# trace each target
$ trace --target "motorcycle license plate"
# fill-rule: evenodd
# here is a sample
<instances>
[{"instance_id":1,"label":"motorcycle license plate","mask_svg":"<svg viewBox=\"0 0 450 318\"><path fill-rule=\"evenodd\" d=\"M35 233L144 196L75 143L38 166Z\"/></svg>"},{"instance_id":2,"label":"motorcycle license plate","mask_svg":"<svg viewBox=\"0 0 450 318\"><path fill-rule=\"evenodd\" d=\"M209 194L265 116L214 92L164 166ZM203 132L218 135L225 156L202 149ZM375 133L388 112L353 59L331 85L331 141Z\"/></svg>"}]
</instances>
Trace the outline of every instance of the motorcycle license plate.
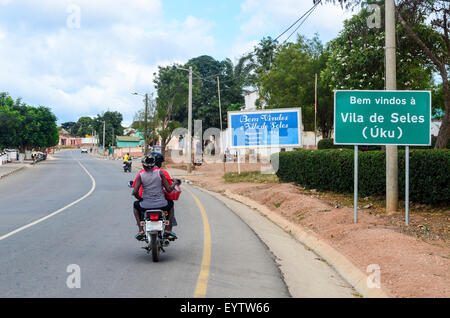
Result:
<instances>
[{"instance_id":1,"label":"motorcycle license plate","mask_svg":"<svg viewBox=\"0 0 450 318\"><path fill-rule=\"evenodd\" d=\"M150 222L152 221L147 221L146 223L146 227L147 231L162 231L163 229L163 223L162 221Z\"/></svg>"}]
</instances>

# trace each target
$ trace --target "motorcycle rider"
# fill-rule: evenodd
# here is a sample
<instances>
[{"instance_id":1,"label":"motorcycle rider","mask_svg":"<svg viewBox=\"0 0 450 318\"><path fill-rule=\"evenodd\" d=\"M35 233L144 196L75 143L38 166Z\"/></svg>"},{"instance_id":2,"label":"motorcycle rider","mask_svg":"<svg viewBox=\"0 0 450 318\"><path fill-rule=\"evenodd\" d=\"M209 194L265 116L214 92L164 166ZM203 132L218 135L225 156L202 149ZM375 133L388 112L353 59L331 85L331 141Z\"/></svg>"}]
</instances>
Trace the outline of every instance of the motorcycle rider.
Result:
<instances>
[{"instance_id":1,"label":"motorcycle rider","mask_svg":"<svg viewBox=\"0 0 450 318\"><path fill-rule=\"evenodd\" d=\"M132 194L139 201L135 201L133 205L133 210L137 223L139 232L136 236L136 239L141 240L145 237L143 226L145 223L143 222L145 210L151 209L155 209L169 212L173 210L173 201L169 202L166 199L164 194L163 187L169 193L173 191L175 185L170 186L165 174L159 169L155 169L155 156L149 155L142 159L144 171L139 173ZM139 190L142 185L142 196L139 194ZM170 234L166 232L168 238L170 238ZM172 218L169 214L169 220Z\"/></svg>"},{"instance_id":2,"label":"motorcycle rider","mask_svg":"<svg viewBox=\"0 0 450 318\"><path fill-rule=\"evenodd\" d=\"M170 186L176 185L180 185L181 181L177 179L173 180L170 175L166 170L161 169L162 164L165 160L163 155L158 152L152 152L149 154L155 158L155 165L154 170L161 170L164 174ZM172 230L173 226L176 225L176 221L174 211L174 204L173 200L168 200L167 198L168 203L171 207L168 217L169 223L165 228L165 233L167 237L176 239L177 238L176 234ZM132 186L134 188L135 188L138 177L140 173L145 171L143 168L136 177ZM142 196L143 194L143 189L141 186L139 189L139 195Z\"/></svg>"},{"instance_id":3,"label":"motorcycle rider","mask_svg":"<svg viewBox=\"0 0 450 318\"><path fill-rule=\"evenodd\" d=\"M172 186L175 181L175 185L180 185L181 181L177 179L173 180L170 176L170 174L165 170L161 169L162 165L165 160L163 155L161 153L157 152L153 152L151 153L155 158L155 164L157 168L154 169L159 169L165 174L166 178L171 186ZM171 211L169 211L169 222L170 222L168 226L166 226L165 231L168 235L173 237L175 238L177 237L175 233L171 231L174 224L175 223L176 223L174 211L174 204L173 200L171 200L167 199L167 200L172 207Z\"/></svg>"},{"instance_id":4,"label":"motorcycle rider","mask_svg":"<svg viewBox=\"0 0 450 318\"><path fill-rule=\"evenodd\" d=\"M129 167L131 173L131 158L128 152L123 158L123 164L126 165L127 169ZM125 172L127 171L125 170L124 170Z\"/></svg>"}]
</instances>

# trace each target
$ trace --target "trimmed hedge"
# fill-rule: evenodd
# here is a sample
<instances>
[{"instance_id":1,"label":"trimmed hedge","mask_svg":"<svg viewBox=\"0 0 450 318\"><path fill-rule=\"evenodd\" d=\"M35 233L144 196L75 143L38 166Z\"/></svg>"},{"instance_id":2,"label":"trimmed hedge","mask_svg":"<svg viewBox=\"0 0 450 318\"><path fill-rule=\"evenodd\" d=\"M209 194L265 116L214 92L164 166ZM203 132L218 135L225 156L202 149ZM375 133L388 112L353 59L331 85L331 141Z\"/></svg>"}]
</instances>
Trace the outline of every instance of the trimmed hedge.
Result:
<instances>
[{"instance_id":1,"label":"trimmed hedge","mask_svg":"<svg viewBox=\"0 0 450 318\"><path fill-rule=\"evenodd\" d=\"M328 149L354 149L354 145L334 145L334 139L332 138L323 138L325 139L321 139L318 143L318 148L319 150ZM434 147L436 143L437 137L433 135L431 140L432 142L431 146L418 146L410 147L410 149L434 149ZM360 145L359 148L360 151L381 150L381 146L366 146ZM450 150L450 138L446 148Z\"/></svg>"},{"instance_id":2,"label":"trimmed hedge","mask_svg":"<svg viewBox=\"0 0 450 318\"><path fill-rule=\"evenodd\" d=\"M276 174L282 182L294 182L308 189L316 189L320 191L331 191L339 193L353 193L354 175L354 151L349 149L303 150L279 153L279 168ZM450 150L415 150L410 150L410 200L417 203L438 204L450 204ZM359 152L358 170L359 174L358 179L358 192L360 196L385 195L386 161L384 150ZM398 150L399 197L404 199L405 177L405 150Z\"/></svg>"},{"instance_id":3,"label":"trimmed hedge","mask_svg":"<svg viewBox=\"0 0 450 318\"><path fill-rule=\"evenodd\" d=\"M319 150L328 149L354 149L354 145L334 145L334 139L332 138L324 138L319 141L317 146ZM381 146L374 146L370 145L370 146L365 145L365 146L360 145L359 148L360 151L381 150Z\"/></svg>"}]
</instances>

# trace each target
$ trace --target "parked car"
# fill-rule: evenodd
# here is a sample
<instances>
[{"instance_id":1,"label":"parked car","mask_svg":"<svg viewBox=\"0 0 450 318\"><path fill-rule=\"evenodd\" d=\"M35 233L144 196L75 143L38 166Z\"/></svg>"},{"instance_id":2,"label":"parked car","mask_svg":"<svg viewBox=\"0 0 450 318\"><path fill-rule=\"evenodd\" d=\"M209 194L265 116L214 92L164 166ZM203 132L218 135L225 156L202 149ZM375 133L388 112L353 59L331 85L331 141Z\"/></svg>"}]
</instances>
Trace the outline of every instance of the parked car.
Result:
<instances>
[{"instance_id":1,"label":"parked car","mask_svg":"<svg viewBox=\"0 0 450 318\"><path fill-rule=\"evenodd\" d=\"M88 149L86 148L82 148L81 151L81 153L88 153Z\"/></svg>"}]
</instances>

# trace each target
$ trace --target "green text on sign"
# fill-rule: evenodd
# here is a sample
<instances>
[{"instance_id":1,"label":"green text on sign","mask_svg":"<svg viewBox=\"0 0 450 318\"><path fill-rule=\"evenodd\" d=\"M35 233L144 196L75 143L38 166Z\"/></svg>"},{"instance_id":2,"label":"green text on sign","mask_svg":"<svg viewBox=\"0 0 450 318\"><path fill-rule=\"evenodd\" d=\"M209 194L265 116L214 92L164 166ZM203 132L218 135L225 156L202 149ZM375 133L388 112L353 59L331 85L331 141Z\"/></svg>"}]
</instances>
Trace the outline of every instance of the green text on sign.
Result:
<instances>
[{"instance_id":1,"label":"green text on sign","mask_svg":"<svg viewBox=\"0 0 450 318\"><path fill-rule=\"evenodd\" d=\"M369 145L431 145L431 135L430 131L431 121L431 92L427 91L353 91L335 91L334 127L335 133L334 144Z\"/></svg>"}]
</instances>

